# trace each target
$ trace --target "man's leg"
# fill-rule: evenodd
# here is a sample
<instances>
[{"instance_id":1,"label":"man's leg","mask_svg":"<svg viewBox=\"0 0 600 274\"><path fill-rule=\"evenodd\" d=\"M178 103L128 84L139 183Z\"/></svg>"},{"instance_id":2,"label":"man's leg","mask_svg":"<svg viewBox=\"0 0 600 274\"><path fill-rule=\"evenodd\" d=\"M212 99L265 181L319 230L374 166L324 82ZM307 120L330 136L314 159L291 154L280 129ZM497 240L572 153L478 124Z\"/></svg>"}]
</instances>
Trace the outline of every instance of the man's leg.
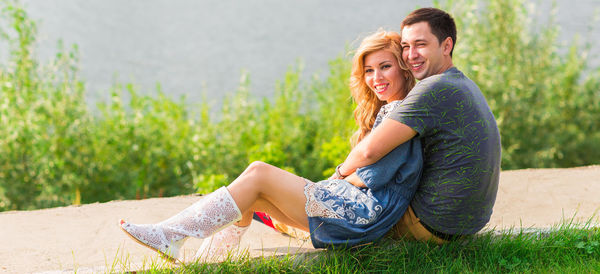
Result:
<instances>
[{"instance_id":1,"label":"man's leg","mask_svg":"<svg viewBox=\"0 0 600 274\"><path fill-rule=\"evenodd\" d=\"M390 237L398 239L408 239L427 242L427 241L431 241L437 244L443 244L449 242L434 235L424 227L414 213L411 207L409 206L400 221L392 228L388 234Z\"/></svg>"}]
</instances>

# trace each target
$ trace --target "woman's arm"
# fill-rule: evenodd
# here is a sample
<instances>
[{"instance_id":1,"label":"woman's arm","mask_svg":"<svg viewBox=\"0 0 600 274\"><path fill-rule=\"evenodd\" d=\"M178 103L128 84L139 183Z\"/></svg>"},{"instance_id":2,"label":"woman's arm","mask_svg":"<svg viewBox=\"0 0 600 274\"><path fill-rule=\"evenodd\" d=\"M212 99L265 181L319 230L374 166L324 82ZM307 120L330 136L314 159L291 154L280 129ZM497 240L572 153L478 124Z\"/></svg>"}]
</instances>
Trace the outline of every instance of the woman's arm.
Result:
<instances>
[{"instance_id":1,"label":"woman's arm","mask_svg":"<svg viewBox=\"0 0 600 274\"><path fill-rule=\"evenodd\" d=\"M360 142L358 143L350 153L344 162L339 168L339 172L343 175L349 174L353 174L357 168L369 165L376 162L396 147L414 137L418 133L408 126L392 119L384 119L382 123L378 126Z\"/></svg>"}]
</instances>

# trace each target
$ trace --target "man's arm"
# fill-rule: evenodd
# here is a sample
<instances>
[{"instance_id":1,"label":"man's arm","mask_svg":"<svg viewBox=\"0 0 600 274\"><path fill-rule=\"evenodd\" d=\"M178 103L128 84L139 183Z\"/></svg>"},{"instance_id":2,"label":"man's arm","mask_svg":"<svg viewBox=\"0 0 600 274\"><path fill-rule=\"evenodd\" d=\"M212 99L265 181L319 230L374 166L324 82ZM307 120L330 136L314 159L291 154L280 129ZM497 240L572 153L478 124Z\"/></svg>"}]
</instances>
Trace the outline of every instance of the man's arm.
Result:
<instances>
[{"instance_id":1,"label":"man's arm","mask_svg":"<svg viewBox=\"0 0 600 274\"><path fill-rule=\"evenodd\" d=\"M363 167L372 164L376 162L398 146L414 137L418 133L405 124L404 124L394 120L385 118L381 124L371 131L371 133L358 143L350 153L345 161L339 168L340 173L344 175L354 173L357 168Z\"/></svg>"}]
</instances>

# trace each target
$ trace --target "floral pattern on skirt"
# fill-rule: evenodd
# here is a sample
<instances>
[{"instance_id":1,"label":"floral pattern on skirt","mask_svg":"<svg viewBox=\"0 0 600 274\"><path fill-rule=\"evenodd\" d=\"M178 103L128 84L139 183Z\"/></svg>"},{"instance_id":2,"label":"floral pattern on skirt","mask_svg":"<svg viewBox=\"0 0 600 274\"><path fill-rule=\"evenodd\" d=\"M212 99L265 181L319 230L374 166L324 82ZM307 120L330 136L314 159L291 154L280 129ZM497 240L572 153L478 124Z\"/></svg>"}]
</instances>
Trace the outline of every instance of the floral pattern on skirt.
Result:
<instances>
[{"instance_id":1,"label":"floral pattern on skirt","mask_svg":"<svg viewBox=\"0 0 600 274\"><path fill-rule=\"evenodd\" d=\"M306 212L309 217L318 217L336 219L342 219L351 224L369 224L376 220L378 214L382 211L382 207L377 200L368 189L360 189L346 181L337 179L333 180L327 180L316 183L307 180L304 191L307 200L305 207Z\"/></svg>"}]
</instances>

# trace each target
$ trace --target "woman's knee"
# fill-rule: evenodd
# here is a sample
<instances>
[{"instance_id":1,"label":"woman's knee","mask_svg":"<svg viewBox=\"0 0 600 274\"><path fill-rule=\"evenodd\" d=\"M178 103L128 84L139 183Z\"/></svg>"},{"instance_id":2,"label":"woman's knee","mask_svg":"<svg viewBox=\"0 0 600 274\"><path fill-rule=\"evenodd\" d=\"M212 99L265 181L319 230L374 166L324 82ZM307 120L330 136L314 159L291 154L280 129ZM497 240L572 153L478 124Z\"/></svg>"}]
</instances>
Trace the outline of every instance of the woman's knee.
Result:
<instances>
[{"instance_id":1,"label":"woman's knee","mask_svg":"<svg viewBox=\"0 0 600 274\"><path fill-rule=\"evenodd\" d=\"M255 161L250 164L243 172L240 177L246 184L250 183L254 184L263 183L267 180L271 170L274 167L266 163L259 161Z\"/></svg>"},{"instance_id":2,"label":"woman's knee","mask_svg":"<svg viewBox=\"0 0 600 274\"><path fill-rule=\"evenodd\" d=\"M244 172L248 175L259 176L264 175L270 171L273 167L273 166L261 161L254 161L248 166Z\"/></svg>"}]
</instances>

